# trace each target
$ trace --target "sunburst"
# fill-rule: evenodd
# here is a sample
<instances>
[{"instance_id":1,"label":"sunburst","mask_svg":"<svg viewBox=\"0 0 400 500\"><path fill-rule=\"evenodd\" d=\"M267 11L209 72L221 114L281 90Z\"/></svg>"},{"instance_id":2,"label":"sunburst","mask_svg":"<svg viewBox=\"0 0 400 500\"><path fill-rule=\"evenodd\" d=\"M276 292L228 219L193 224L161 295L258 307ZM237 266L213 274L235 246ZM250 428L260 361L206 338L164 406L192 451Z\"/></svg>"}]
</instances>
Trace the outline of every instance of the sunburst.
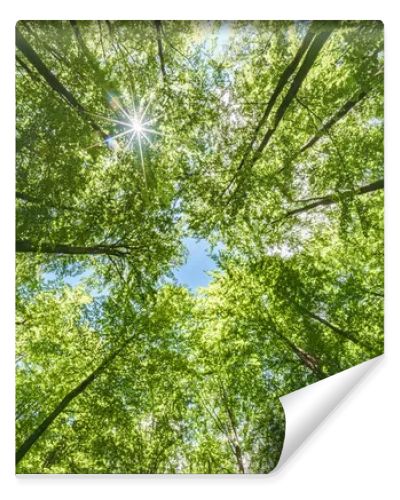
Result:
<instances>
[{"instance_id":1,"label":"sunburst","mask_svg":"<svg viewBox=\"0 0 400 500\"><path fill-rule=\"evenodd\" d=\"M137 109L133 99L131 112L124 108L119 101L117 97L113 96L110 100L110 107L117 113L118 117L114 118L96 113L90 113L96 116L112 123L120 130L115 134L108 137L100 143L93 145L106 144L111 150L119 150L123 141L123 151L132 151L136 143L139 150L141 164L144 177L146 179L143 150L144 143L151 145L150 135L161 135L163 134L153 128L160 116L152 118L148 118L148 110L151 102L150 98L145 105L144 100L140 100L139 106Z\"/></svg>"}]
</instances>

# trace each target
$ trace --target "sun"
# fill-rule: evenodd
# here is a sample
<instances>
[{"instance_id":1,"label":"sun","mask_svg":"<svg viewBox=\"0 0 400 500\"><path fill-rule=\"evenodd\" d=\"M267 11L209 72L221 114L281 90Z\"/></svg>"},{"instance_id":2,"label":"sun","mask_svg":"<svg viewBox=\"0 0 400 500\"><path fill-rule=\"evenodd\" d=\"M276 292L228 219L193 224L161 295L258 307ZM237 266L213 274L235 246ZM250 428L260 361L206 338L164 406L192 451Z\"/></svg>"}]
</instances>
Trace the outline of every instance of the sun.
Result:
<instances>
[{"instance_id":1,"label":"sun","mask_svg":"<svg viewBox=\"0 0 400 500\"><path fill-rule=\"evenodd\" d=\"M117 113L117 117L115 118L95 113L92 114L114 124L118 131L116 134L108 136L103 142L112 150L121 150L121 142L125 151L132 151L137 146L139 151L141 164L144 177L145 177L144 159L143 152L143 143L145 142L151 145L150 135L163 135L152 128L159 117L148 118L147 114L151 102L150 98L145 105L143 98L137 109L133 99L131 109L125 109L121 104L119 100L115 95L110 98L110 108Z\"/></svg>"},{"instance_id":2,"label":"sun","mask_svg":"<svg viewBox=\"0 0 400 500\"><path fill-rule=\"evenodd\" d=\"M131 119L130 122L132 124L132 128L135 133L137 134L141 134L143 131L143 126L141 122L138 119L134 118L135 119Z\"/></svg>"}]
</instances>

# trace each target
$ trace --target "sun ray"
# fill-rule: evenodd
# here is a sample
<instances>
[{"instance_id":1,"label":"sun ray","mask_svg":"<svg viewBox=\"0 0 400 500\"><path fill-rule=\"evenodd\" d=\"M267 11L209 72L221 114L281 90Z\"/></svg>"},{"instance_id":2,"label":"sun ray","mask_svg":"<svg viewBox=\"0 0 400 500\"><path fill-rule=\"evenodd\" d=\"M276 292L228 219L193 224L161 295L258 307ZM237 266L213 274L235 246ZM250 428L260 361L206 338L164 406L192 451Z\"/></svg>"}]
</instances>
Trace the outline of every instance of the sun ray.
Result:
<instances>
[{"instance_id":1,"label":"sun ray","mask_svg":"<svg viewBox=\"0 0 400 500\"><path fill-rule=\"evenodd\" d=\"M146 115L146 113L147 111L151 102L152 98L152 96L148 101L146 106L140 118L140 119L142 122Z\"/></svg>"},{"instance_id":2,"label":"sun ray","mask_svg":"<svg viewBox=\"0 0 400 500\"><path fill-rule=\"evenodd\" d=\"M125 122L99 114L99 113L90 112L86 112L89 114L109 121L115 124L118 124L130 127L130 123Z\"/></svg>"},{"instance_id":3,"label":"sun ray","mask_svg":"<svg viewBox=\"0 0 400 500\"><path fill-rule=\"evenodd\" d=\"M150 147L153 144L149 137L150 134L163 136L164 134L153 129L154 125L163 114L158 114L152 118L147 115L152 100L155 95L151 95L147 101L142 97L138 102L134 97L131 101L130 112L125 110L117 98L113 96L111 104L115 112L120 115L115 118L98 113L87 113L112 123L120 129L115 135L108 136L105 140L100 143L94 144L88 148L103 144L107 144L110 149L118 150L120 145L116 139L123 139L122 147L125 152L132 151L134 146L134 141L137 141L141 166L145 184L147 181L146 176L144 147L147 143Z\"/></svg>"},{"instance_id":4,"label":"sun ray","mask_svg":"<svg viewBox=\"0 0 400 500\"><path fill-rule=\"evenodd\" d=\"M106 140L100 141L99 141L83 149L86 151L95 147L97 147L103 145L107 141Z\"/></svg>"},{"instance_id":5,"label":"sun ray","mask_svg":"<svg viewBox=\"0 0 400 500\"><path fill-rule=\"evenodd\" d=\"M143 173L143 176L145 183L147 182L145 169L144 166L144 162L142 149L141 142L141 136L142 135L138 134L138 141L140 154L141 160L142 169Z\"/></svg>"},{"instance_id":6,"label":"sun ray","mask_svg":"<svg viewBox=\"0 0 400 500\"><path fill-rule=\"evenodd\" d=\"M164 134L160 132L156 131L152 129L147 129L149 128L142 127L142 131L145 132L158 135L163 136Z\"/></svg>"},{"instance_id":7,"label":"sun ray","mask_svg":"<svg viewBox=\"0 0 400 500\"><path fill-rule=\"evenodd\" d=\"M133 132L132 126L131 128L113 136L111 136L105 140L115 139L126 135Z\"/></svg>"},{"instance_id":8,"label":"sun ray","mask_svg":"<svg viewBox=\"0 0 400 500\"><path fill-rule=\"evenodd\" d=\"M142 136L150 145L152 144L150 140L146 135L147 134L142 134Z\"/></svg>"},{"instance_id":9,"label":"sun ray","mask_svg":"<svg viewBox=\"0 0 400 500\"><path fill-rule=\"evenodd\" d=\"M141 115L142 114L143 106L143 100L144 102L143 96L140 100L139 104L138 115Z\"/></svg>"},{"instance_id":10,"label":"sun ray","mask_svg":"<svg viewBox=\"0 0 400 500\"><path fill-rule=\"evenodd\" d=\"M132 133L125 148L125 151L128 151L129 150L131 143L132 145L133 139L134 139L136 134L134 133Z\"/></svg>"},{"instance_id":11,"label":"sun ray","mask_svg":"<svg viewBox=\"0 0 400 500\"><path fill-rule=\"evenodd\" d=\"M129 121L130 117L129 115L121 105L118 100L119 99L115 99L115 101L114 101L119 110L120 110Z\"/></svg>"},{"instance_id":12,"label":"sun ray","mask_svg":"<svg viewBox=\"0 0 400 500\"><path fill-rule=\"evenodd\" d=\"M142 120L142 125L145 126L153 123L159 119L162 115L163 114L160 114L155 117L151 119L144 122Z\"/></svg>"}]
</instances>

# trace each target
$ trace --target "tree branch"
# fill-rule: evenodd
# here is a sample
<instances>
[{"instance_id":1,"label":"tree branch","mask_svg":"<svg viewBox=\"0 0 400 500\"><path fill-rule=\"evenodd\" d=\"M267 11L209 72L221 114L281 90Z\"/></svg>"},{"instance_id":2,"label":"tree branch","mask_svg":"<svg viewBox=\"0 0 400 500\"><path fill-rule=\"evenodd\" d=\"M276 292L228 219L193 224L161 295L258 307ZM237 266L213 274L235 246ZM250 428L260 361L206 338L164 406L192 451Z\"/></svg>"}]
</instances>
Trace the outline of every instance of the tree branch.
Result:
<instances>
[{"instance_id":1,"label":"tree branch","mask_svg":"<svg viewBox=\"0 0 400 500\"><path fill-rule=\"evenodd\" d=\"M350 341L355 344L360 346L370 353L372 353L374 350L370 343L359 339L351 332L342 329L335 325L334 325L327 320L323 318L303 307L298 304L294 304L296 308L310 317L314 320L319 322L330 329L332 331L340 336L345 339Z\"/></svg>"},{"instance_id":2,"label":"tree branch","mask_svg":"<svg viewBox=\"0 0 400 500\"><path fill-rule=\"evenodd\" d=\"M288 212L282 217L273 222L277 222L285 218L305 212L311 210L320 206L327 206L338 203L339 199L340 199L338 195L333 194L322 197L318 200L314 202L299 208L292 210ZM342 196L351 195L361 195L380 190L384 188L384 179L379 179L379 180L367 185L362 186L354 192L352 191L347 191L341 194Z\"/></svg>"},{"instance_id":3,"label":"tree branch","mask_svg":"<svg viewBox=\"0 0 400 500\"><path fill-rule=\"evenodd\" d=\"M269 314L268 315L268 319L273 328L274 332L279 339L295 354L304 365L308 368L320 379L326 378L329 375L321 368L320 363L316 358L299 347L295 344L279 330Z\"/></svg>"},{"instance_id":4,"label":"tree branch","mask_svg":"<svg viewBox=\"0 0 400 500\"><path fill-rule=\"evenodd\" d=\"M367 96L368 91L362 90L342 105L319 129L314 136L309 139L301 148L298 154L302 153L311 147L330 129L339 121L346 116L348 112L352 110L355 106Z\"/></svg>"}]
</instances>

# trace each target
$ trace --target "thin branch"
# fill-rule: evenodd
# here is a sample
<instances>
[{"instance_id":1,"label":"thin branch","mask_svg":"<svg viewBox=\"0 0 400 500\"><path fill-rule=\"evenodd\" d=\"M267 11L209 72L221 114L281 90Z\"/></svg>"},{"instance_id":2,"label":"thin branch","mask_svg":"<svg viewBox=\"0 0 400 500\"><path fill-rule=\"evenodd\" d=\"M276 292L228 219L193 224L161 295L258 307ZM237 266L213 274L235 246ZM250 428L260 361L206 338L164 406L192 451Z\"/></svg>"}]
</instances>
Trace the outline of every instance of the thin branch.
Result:
<instances>
[{"instance_id":1,"label":"thin branch","mask_svg":"<svg viewBox=\"0 0 400 500\"><path fill-rule=\"evenodd\" d=\"M288 212L279 220L295 215L311 210L320 206L327 206L338 203L341 196L356 195L361 195L380 190L384 188L384 179L381 179L370 184L362 186L355 191L347 191L340 194L333 194L317 199L317 201L299 208L292 210Z\"/></svg>"},{"instance_id":2,"label":"thin branch","mask_svg":"<svg viewBox=\"0 0 400 500\"><path fill-rule=\"evenodd\" d=\"M103 57L105 61L106 58L104 46L103 39L103 35L102 30L101 21L98 21L98 24L100 36L100 41L102 49Z\"/></svg>"},{"instance_id":3,"label":"thin branch","mask_svg":"<svg viewBox=\"0 0 400 500\"><path fill-rule=\"evenodd\" d=\"M299 155L311 147L329 130L338 122L348 114L353 108L367 96L368 92L369 91L363 90L356 94L342 105L319 129L313 137L312 137L299 149Z\"/></svg>"}]
</instances>

